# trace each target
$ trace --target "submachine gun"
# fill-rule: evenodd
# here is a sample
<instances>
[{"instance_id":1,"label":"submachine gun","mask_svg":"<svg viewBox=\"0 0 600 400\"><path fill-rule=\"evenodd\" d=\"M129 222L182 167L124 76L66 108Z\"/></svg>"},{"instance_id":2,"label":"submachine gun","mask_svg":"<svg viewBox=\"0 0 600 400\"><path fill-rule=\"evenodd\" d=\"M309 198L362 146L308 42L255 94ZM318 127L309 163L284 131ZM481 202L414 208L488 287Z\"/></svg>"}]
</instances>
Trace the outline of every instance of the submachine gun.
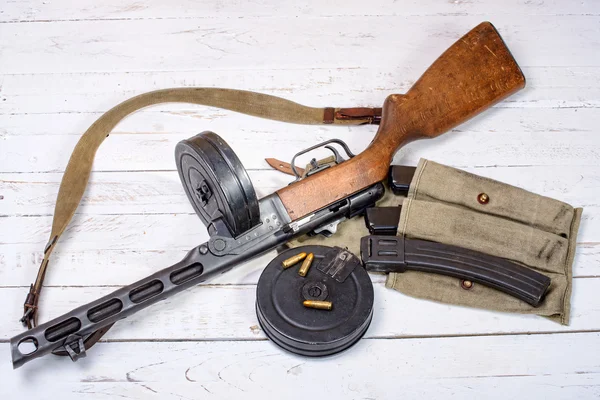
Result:
<instances>
[{"instance_id":1,"label":"submachine gun","mask_svg":"<svg viewBox=\"0 0 600 400\"><path fill-rule=\"evenodd\" d=\"M465 35L440 56L407 93L390 95L385 101L379 118L376 112L370 122L380 123L377 134L366 150L355 156L347 150L347 161L337 155L334 165L300 177L289 185L259 200L246 171L232 149L215 133L205 132L179 143L175 150L177 169L188 197L210 234L210 239L189 251L180 262L50 321L33 328L11 339L12 362L15 368L49 353L68 354L73 361L85 355L86 349L115 322L172 295L229 270L300 235L316 231L334 221L355 216L374 204L384 193L382 181L386 179L393 155L401 146L416 139L437 137L524 87L525 81L523 74L496 30L490 23L482 23ZM25 342L34 344L34 351L22 352L19 346ZM340 118L354 118L325 109ZM132 110L123 110L124 116Z\"/></svg>"}]
</instances>

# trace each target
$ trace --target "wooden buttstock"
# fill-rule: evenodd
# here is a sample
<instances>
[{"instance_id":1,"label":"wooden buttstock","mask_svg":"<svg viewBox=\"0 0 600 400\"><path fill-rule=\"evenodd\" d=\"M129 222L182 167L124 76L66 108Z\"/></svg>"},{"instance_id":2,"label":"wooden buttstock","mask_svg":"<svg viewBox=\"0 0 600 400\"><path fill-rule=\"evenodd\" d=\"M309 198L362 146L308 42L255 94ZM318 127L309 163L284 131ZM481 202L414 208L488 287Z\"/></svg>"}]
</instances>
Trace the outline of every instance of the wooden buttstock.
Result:
<instances>
[{"instance_id":1,"label":"wooden buttstock","mask_svg":"<svg viewBox=\"0 0 600 400\"><path fill-rule=\"evenodd\" d=\"M391 95L386 100L382 117L382 126L375 139L399 146L404 142L404 135L414 139L425 137L435 137L449 130L524 87L525 78L516 62L493 25L485 21L473 29L442 54L427 70L405 95Z\"/></svg>"},{"instance_id":2,"label":"wooden buttstock","mask_svg":"<svg viewBox=\"0 0 600 400\"><path fill-rule=\"evenodd\" d=\"M456 42L436 60L405 95L389 95L384 104L381 124L375 138L366 150L350 160L284 188L277 192L293 221L384 179L394 153L403 145L413 140L438 136L469 119L525 86L525 79L519 67L493 25L484 21Z\"/></svg>"}]
</instances>

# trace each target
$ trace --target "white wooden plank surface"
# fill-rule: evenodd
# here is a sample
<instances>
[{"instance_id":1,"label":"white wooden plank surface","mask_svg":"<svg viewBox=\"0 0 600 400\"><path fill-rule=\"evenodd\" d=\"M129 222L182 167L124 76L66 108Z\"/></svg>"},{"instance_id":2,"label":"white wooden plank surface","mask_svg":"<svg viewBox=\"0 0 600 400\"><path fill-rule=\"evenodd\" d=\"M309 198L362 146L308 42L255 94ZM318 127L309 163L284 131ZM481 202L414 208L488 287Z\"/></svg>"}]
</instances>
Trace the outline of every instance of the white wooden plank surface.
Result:
<instances>
[{"instance_id":1,"label":"white wooden plank surface","mask_svg":"<svg viewBox=\"0 0 600 400\"><path fill-rule=\"evenodd\" d=\"M398 4L388 0L371 1L367 4L340 0L329 1L324 3L318 0L305 1L301 4L282 2L275 0L254 1L251 7L244 6L244 2L232 0L215 4L186 0L178 1L176 8L160 0L136 1L105 0L99 4L92 0L81 0L74 4L67 0L58 0L49 2L32 0L22 0L0 13L0 21L36 21L43 22L63 20L153 19L175 19L192 18L205 19L241 17L245 18L283 16L363 16L367 15L422 16L455 15L459 14L480 15L524 14L531 15L574 15L597 16L599 13L593 2L568 2L557 0L543 2L510 0L499 2L492 0L460 1L437 2L424 5L418 1L409 1Z\"/></svg>"},{"instance_id":2,"label":"white wooden plank surface","mask_svg":"<svg viewBox=\"0 0 600 400\"><path fill-rule=\"evenodd\" d=\"M386 1L279 2L275 0L199 2L187 0L19 1L0 4L0 301L5 310L0 316L0 342L5 359L0 361L0 398L239 398L328 396L332 398L599 398L600 310L597 299L600 282L600 210L597 199L600 194L600 41L600 3L593 1ZM527 76L527 89L437 140L414 142L398 153L395 161L410 165L423 156L585 207L574 269L571 325L566 328L537 316L509 315L425 302L385 289L383 275L372 274L376 294L375 317L365 339L346 353L316 361L290 355L266 341L253 311L255 283L272 253L119 323L89 357L75 364L50 357L11 372L7 340L22 329L17 322L22 301L41 259L41 250L47 238L58 185L70 153L80 134L104 111L137 93L174 86L219 86L261 91L311 105L328 106L379 105L388 94L405 92L433 60L458 37L483 20L491 20L498 28ZM264 157L290 158L292 154L319 141L340 136L356 153L367 147L376 127L309 127L280 124L199 106L165 105L141 111L121 123L99 151L88 192L53 257L41 312L46 320L180 259L186 250L208 237L181 189L173 161L174 144L205 129L217 132L231 144L247 167L261 197L287 184L290 178L269 170Z\"/></svg>"},{"instance_id":3,"label":"white wooden plank surface","mask_svg":"<svg viewBox=\"0 0 600 400\"><path fill-rule=\"evenodd\" d=\"M254 19L237 19L233 25L228 19L188 20L69 21L35 25L35 29L28 29L32 23L0 23L0 37L7 38L0 46L4 58L0 73L30 73L104 71L134 71L197 70L210 69L215 65L229 69L247 69L315 67L335 68L344 67L363 67L384 64L394 66L410 62L413 67L426 67L454 41L482 20L481 15L412 17L379 16L307 17L303 18L277 17L261 19L259 25ZM600 56L589 38L598 34L599 29L596 19L588 16L540 15L495 15L494 22L502 27L503 37L511 43L511 50L524 66L599 66ZM269 57L256 57L256 44L269 47ZM411 39L402 46L398 42L399 37ZM556 50L561 51L561 58L556 57ZM532 40L536 46L526 46Z\"/></svg>"},{"instance_id":4,"label":"white wooden plank surface","mask_svg":"<svg viewBox=\"0 0 600 400\"><path fill-rule=\"evenodd\" d=\"M13 397L16 391L24 397L36 396L41 399L55 399L59 393L64 399L142 398L180 399L213 398L256 398L267 396L272 398L303 399L312 396L326 396L332 398L446 398L469 399L473 397L487 399L522 398L526 394L545 399L595 398L599 395L597 354L600 349L598 332L567 335L500 336L393 340L363 340L347 352L322 359L303 358L284 352L268 341L252 342L229 341L191 342L135 342L100 344L92 350L94 355L74 364L50 357L43 360L27 375L20 375L0 386L0 394ZM0 371L3 376L14 374L6 364L1 364ZM54 392L38 389L52 387ZM98 362L99 359L120 362ZM489 356L501 353L502 357Z\"/></svg>"}]
</instances>

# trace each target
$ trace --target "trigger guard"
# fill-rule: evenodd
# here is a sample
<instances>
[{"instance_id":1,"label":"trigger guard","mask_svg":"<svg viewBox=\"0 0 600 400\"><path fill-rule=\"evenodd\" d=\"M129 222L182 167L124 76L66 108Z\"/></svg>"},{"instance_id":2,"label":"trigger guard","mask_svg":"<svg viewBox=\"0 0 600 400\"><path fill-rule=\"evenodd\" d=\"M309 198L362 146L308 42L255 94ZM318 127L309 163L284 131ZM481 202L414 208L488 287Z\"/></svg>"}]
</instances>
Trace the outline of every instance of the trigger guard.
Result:
<instances>
[{"instance_id":1,"label":"trigger guard","mask_svg":"<svg viewBox=\"0 0 600 400\"><path fill-rule=\"evenodd\" d=\"M332 151L336 160L338 164L343 161L345 161L334 147L328 145L331 143L335 143L341 146L344 150L349 158L353 158L355 156L349 148L347 144L343 141L339 139L331 139L326 141L310 147L299 152L294 155L290 163L290 166L296 178L295 181L302 179L296 168L295 163L296 158L301 155L321 147L324 147Z\"/></svg>"}]
</instances>

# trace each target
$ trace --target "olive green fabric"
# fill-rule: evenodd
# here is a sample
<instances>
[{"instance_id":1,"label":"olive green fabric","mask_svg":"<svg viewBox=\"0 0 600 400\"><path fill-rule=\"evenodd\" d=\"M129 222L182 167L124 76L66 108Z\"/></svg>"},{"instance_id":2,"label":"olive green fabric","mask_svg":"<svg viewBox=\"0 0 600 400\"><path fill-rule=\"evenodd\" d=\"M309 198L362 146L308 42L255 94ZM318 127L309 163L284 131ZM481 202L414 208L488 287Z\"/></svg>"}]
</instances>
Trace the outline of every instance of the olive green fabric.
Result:
<instances>
[{"instance_id":1,"label":"olive green fabric","mask_svg":"<svg viewBox=\"0 0 600 400\"><path fill-rule=\"evenodd\" d=\"M536 308L503 293L481 285L474 285L470 290L464 290L456 279L428 274L422 277L412 273L402 274L390 274L386 285L409 295L456 304L512 312L529 313L547 316L563 324L568 324L572 281L572 266L582 209L576 209L565 203L529 192L513 186L425 160L420 160L401 213L398 234L408 237L435 241L463 247L516 261L550 277L552 282L542 304ZM490 200L482 204L478 199L483 192ZM434 290L423 290L425 284Z\"/></svg>"},{"instance_id":2,"label":"olive green fabric","mask_svg":"<svg viewBox=\"0 0 600 400\"><path fill-rule=\"evenodd\" d=\"M454 245L509 259L531 268L550 277L552 282L541 306L535 307L499 291L476 283L468 291L462 288L461 281L455 278L430 273L411 271L389 274L386 286L411 296L446 303L501 311L542 315L567 326L569 319L572 278L572 266L582 209L499 182L426 160L421 160L414 175L407 198L396 197L388 191L378 206L402 204L398 233L409 238L428 240ZM338 234L327 240L326 244L346 247L358 255L360 238L369 234L362 218L355 218L339 225ZM296 240L292 245L323 241L317 237L305 237ZM488 196L489 201L481 203L477 200L482 192Z\"/></svg>"}]
</instances>

